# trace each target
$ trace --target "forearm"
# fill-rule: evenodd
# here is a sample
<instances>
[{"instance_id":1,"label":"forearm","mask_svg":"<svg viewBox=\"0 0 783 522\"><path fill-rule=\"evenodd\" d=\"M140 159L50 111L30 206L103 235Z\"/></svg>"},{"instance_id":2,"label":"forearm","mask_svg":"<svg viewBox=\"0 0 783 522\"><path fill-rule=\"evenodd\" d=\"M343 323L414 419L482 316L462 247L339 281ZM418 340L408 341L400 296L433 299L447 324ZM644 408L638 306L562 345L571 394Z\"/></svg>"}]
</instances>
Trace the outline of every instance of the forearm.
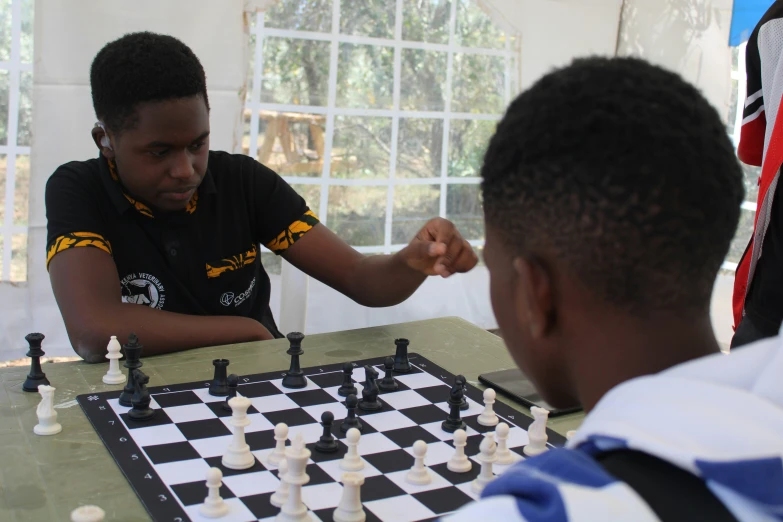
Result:
<instances>
[{"instance_id":1,"label":"forearm","mask_svg":"<svg viewBox=\"0 0 783 522\"><path fill-rule=\"evenodd\" d=\"M396 305L404 301L416 291L426 278L425 275L408 267L399 253L391 255L364 256L356 262L349 278L347 295L361 305L371 307L383 307Z\"/></svg>"},{"instance_id":2,"label":"forearm","mask_svg":"<svg viewBox=\"0 0 783 522\"><path fill-rule=\"evenodd\" d=\"M145 306L133 304L119 303L92 315L93 319L75 331L68 330L72 345L77 353L87 362L101 362L105 360L106 347L112 335L116 335L121 342L125 342L131 332L135 333L144 347L142 356L162 354L200 347L271 339L272 335L258 322L250 318L231 316L194 316L158 310Z\"/></svg>"}]
</instances>

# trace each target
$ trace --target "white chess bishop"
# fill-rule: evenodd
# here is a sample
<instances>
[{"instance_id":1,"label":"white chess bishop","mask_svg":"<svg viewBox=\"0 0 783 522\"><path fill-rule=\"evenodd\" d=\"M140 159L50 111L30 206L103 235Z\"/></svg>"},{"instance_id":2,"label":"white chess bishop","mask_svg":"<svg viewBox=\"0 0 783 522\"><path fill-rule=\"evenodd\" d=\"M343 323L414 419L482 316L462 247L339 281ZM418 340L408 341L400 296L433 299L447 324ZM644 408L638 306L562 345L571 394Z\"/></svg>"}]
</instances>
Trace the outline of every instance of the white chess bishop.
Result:
<instances>
[{"instance_id":1,"label":"white chess bishop","mask_svg":"<svg viewBox=\"0 0 783 522\"><path fill-rule=\"evenodd\" d=\"M107 359L109 359L109 369L102 379L104 383L112 385L121 384L126 381L126 376L121 371L119 367L119 360L122 356L121 351L121 346L116 336L111 336L110 341L107 347Z\"/></svg>"}]
</instances>

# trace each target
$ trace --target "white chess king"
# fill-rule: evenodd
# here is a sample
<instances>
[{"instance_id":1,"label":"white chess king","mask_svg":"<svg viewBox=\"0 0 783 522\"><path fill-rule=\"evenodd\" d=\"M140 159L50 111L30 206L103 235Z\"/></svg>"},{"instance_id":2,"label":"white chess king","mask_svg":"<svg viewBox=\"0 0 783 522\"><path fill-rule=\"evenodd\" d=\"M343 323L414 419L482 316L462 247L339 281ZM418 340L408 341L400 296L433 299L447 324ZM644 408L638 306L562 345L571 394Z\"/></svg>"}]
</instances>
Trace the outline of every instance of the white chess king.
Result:
<instances>
[{"instance_id":1,"label":"white chess king","mask_svg":"<svg viewBox=\"0 0 783 522\"><path fill-rule=\"evenodd\" d=\"M43 397L36 410L39 423L34 428L34 433L38 435L54 435L62 431L62 427L57 421L57 413L53 406L53 397L55 388L48 385L39 385L38 392Z\"/></svg>"}]
</instances>

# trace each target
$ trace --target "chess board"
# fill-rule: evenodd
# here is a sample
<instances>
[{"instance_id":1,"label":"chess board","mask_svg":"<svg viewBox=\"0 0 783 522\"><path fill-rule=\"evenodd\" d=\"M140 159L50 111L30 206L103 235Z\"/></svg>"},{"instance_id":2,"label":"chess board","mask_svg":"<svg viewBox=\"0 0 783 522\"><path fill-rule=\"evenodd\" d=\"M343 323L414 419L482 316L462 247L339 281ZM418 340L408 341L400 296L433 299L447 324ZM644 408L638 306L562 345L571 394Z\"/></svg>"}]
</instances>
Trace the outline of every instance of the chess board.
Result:
<instances>
[{"instance_id":1,"label":"chess board","mask_svg":"<svg viewBox=\"0 0 783 522\"><path fill-rule=\"evenodd\" d=\"M312 454L306 469L310 481L302 488L303 501L311 511L313 520L330 521L342 494L340 460L347 450L339 426L347 411L337 391L343 380L342 363L304 369L308 385L302 389L286 389L281 384L284 373L276 372L240 377L237 392L253 402L247 414L252 423L245 429L246 441L257 460L252 468L238 471L222 467L221 459L231 440L230 413L221 409L226 397L213 397L207 392L211 375L203 381L177 385L149 387L156 416L146 422L134 421L127 416L128 408L118 405L119 391L80 395L76 399L154 521L162 522L208 521L197 512L207 493L205 479L208 468L215 466L223 471L223 484L219 492L232 511L220 522L248 522L274 518L279 511L269 501L279 484L277 469L266 461L274 446L274 426L281 421L289 426L289 443L300 432ZM453 453L452 436L440 427L448 412L447 400L455 376L417 354L409 354L412 370L409 374L395 374L400 389L378 395L384 407L375 413L356 410L364 426L358 450L365 462L361 499L369 521L430 520L454 511L477 497L470 488L481 467L475 457L484 432L495 430L478 424L477 417L483 410L483 393L467 384L468 410L462 411L468 434L466 453L473 460L473 469L467 473L450 473L446 463ZM528 439L526 429L533 420L496 400L494 410L511 427L508 445L521 460ZM413 464L412 445L419 439L429 444L425 462L434 478L428 486L415 486L407 483L404 476ZM328 409L336 416L332 432L340 439L338 453L322 454L313 448L322 433L321 414ZM383 377L383 358L356 361L353 375L360 396L365 364L374 365ZM566 439L548 429L549 445L562 446ZM494 466L495 474L501 474L509 466Z\"/></svg>"}]
</instances>

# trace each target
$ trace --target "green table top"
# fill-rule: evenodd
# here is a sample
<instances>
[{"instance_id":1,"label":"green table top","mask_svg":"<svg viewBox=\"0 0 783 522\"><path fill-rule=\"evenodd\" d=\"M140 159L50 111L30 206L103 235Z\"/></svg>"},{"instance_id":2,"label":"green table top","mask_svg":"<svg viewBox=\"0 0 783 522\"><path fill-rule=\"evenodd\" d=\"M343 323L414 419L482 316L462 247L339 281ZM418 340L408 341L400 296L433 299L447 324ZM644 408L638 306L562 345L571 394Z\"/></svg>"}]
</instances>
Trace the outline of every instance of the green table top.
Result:
<instances>
[{"instance_id":1,"label":"green table top","mask_svg":"<svg viewBox=\"0 0 783 522\"><path fill-rule=\"evenodd\" d=\"M101 382L109 363L90 365L80 362L43 364L47 378L56 389L54 399L62 432L53 436L38 436L33 433L40 394L21 391L29 366L0 369L0 463L0 520L7 522L35 521L68 522L72 510L81 505L94 504L105 510L107 521L143 521L149 518L142 504L76 402L75 396L90 392L101 392L121 389L122 385L110 386ZM470 384L483 389L477 380L479 374L515 367L501 339L486 331L458 318L444 318L308 336L303 343L302 368L394 354L394 338L404 337L410 340L409 351L419 353L452 373L465 375ZM212 360L219 357L228 358L237 373L249 374L288 369L287 339L205 348L143 359L145 372L150 378L150 386L183 383L212 378ZM583 418L582 413L549 419L548 426L561 434L577 427ZM498 394L497 399L528 415L528 409ZM19 353L27 349L22 341Z\"/></svg>"}]
</instances>

